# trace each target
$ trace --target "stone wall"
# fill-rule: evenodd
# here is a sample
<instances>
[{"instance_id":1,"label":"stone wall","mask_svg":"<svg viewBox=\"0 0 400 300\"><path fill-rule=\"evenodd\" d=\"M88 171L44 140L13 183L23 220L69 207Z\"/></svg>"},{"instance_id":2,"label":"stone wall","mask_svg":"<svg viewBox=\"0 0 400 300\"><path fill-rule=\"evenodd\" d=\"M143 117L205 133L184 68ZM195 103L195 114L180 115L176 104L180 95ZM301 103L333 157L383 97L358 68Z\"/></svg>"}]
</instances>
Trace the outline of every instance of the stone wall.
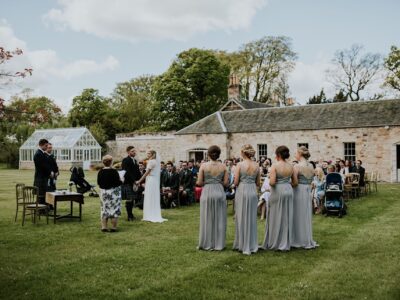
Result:
<instances>
[{"instance_id":1,"label":"stone wall","mask_svg":"<svg viewBox=\"0 0 400 300\"><path fill-rule=\"evenodd\" d=\"M127 136L119 135L114 143L109 143L110 153L117 161L126 155L125 148L129 145L135 146L138 150L138 159L145 158L146 151L151 148L160 152L163 160L179 161L188 159L190 150L197 149L205 149L214 144L221 146L221 159L240 156L240 150L243 144L251 143L256 150L258 144L267 144L268 157L275 158L274 150L281 145L287 145L293 155L299 143L308 143L312 160L333 160L344 157L344 142L354 142L356 146L356 158L362 160L367 172L374 171L379 171L381 180L391 182L400 181L396 174L396 144L400 143L400 127L378 127L374 128L360 128L298 131L245 133L219 134L205 134L175 135L171 133L138 134Z\"/></svg>"}]
</instances>

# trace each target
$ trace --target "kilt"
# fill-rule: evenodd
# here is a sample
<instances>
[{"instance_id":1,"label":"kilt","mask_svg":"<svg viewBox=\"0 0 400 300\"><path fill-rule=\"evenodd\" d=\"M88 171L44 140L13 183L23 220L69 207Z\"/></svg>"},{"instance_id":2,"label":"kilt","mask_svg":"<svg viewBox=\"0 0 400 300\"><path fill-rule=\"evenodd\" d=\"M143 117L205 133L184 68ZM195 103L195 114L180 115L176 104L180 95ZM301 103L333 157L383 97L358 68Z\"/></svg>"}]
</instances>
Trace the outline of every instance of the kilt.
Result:
<instances>
[{"instance_id":1,"label":"kilt","mask_svg":"<svg viewBox=\"0 0 400 300\"><path fill-rule=\"evenodd\" d=\"M133 185L131 184L123 184L122 187L122 200L124 200L133 201L137 199L137 192L134 192L133 189Z\"/></svg>"}]
</instances>

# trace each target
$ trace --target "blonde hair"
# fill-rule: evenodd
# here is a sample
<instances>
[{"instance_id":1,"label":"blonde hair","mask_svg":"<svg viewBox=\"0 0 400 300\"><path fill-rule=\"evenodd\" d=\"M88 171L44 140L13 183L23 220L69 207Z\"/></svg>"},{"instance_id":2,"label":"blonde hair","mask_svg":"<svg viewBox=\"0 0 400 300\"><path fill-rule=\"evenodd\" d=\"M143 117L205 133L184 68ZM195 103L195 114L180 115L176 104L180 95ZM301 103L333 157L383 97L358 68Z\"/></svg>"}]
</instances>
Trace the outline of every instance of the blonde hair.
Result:
<instances>
[{"instance_id":1,"label":"blonde hair","mask_svg":"<svg viewBox=\"0 0 400 300\"><path fill-rule=\"evenodd\" d=\"M311 155L310 154L309 150L306 148L308 147L302 146L298 148L298 153L307 160L309 159Z\"/></svg>"},{"instance_id":2,"label":"blonde hair","mask_svg":"<svg viewBox=\"0 0 400 300\"><path fill-rule=\"evenodd\" d=\"M156 157L156 151L151 149L147 151L150 152L152 154L152 158L155 159Z\"/></svg>"},{"instance_id":3,"label":"blonde hair","mask_svg":"<svg viewBox=\"0 0 400 300\"><path fill-rule=\"evenodd\" d=\"M323 180L325 175L324 174L323 169L321 167L317 167L315 170L317 174L318 179L321 181Z\"/></svg>"},{"instance_id":4,"label":"blonde hair","mask_svg":"<svg viewBox=\"0 0 400 300\"><path fill-rule=\"evenodd\" d=\"M243 145L241 149L242 154L248 158L251 158L255 156L255 151L251 144L245 144L247 145Z\"/></svg>"},{"instance_id":5,"label":"blonde hair","mask_svg":"<svg viewBox=\"0 0 400 300\"><path fill-rule=\"evenodd\" d=\"M113 159L114 158L110 155L105 155L104 157L103 155L102 162L105 165L103 166L109 167L111 166Z\"/></svg>"}]
</instances>

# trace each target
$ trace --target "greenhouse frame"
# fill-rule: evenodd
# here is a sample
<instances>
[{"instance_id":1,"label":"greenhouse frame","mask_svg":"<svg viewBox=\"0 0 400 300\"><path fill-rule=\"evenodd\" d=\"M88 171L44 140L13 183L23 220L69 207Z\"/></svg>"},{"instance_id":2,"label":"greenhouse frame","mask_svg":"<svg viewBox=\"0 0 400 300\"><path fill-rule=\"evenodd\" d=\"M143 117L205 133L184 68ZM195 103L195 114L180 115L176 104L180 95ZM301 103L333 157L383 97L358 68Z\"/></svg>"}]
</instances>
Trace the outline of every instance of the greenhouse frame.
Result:
<instances>
[{"instance_id":1,"label":"greenhouse frame","mask_svg":"<svg viewBox=\"0 0 400 300\"><path fill-rule=\"evenodd\" d=\"M101 162L101 147L87 128L83 127L78 128L68 128L46 129L35 130L35 131L22 145L19 150L19 169L33 169L34 167L33 157L38 148L38 143L40 139L47 139L53 146L53 153L56 158L59 169L68 169L72 166L81 166L87 169L92 165Z\"/></svg>"}]
</instances>

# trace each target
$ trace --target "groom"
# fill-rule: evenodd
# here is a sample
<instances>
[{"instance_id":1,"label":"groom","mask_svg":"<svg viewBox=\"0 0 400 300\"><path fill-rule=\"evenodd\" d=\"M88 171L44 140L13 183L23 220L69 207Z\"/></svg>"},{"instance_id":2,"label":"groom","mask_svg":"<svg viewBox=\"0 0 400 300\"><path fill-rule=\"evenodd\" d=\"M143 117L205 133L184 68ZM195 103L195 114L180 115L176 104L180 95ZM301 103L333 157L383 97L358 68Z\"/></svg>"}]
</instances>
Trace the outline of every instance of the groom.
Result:
<instances>
[{"instance_id":1,"label":"groom","mask_svg":"<svg viewBox=\"0 0 400 300\"><path fill-rule=\"evenodd\" d=\"M141 178L141 174L139 169L139 165L135 158L136 154L136 150L133 146L129 146L126 148L127 156L122 161L121 169L126 171L124 177L125 179L122 188L122 199L126 201L125 205L128 217L128 221L133 221L135 218L133 212L134 201L137 200L138 196L137 190L134 190L133 187L134 183Z\"/></svg>"}]
</instances>

